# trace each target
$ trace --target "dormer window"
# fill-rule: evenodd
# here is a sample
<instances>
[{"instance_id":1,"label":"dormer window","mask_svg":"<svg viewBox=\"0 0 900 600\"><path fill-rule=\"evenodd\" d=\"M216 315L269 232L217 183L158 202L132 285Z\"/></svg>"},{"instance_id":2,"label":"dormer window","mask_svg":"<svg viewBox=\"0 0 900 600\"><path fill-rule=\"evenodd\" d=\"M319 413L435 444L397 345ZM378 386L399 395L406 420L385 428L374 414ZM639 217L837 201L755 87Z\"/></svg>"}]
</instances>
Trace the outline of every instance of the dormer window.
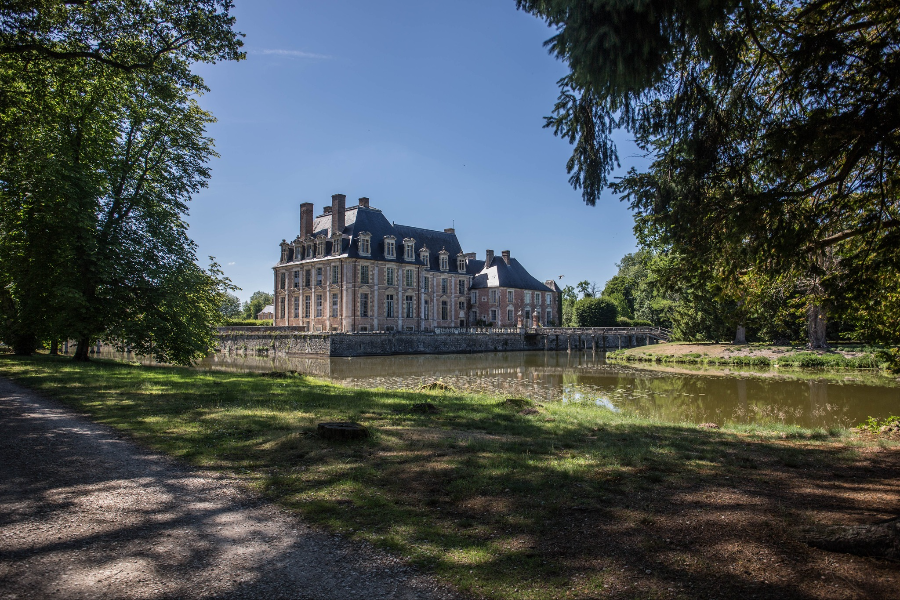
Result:
<instances>
[{"instance_id":1,"label":"dormer window","mask_svg":"<svg viewBox=\"0 0 900 600\"><path fill-rule=\"evenodd\" d=\"M465 272L466 268L466 259L464 254L459 254L457 257L457 270L461 273Z\"/></svg>"},{"instance_id":2,"label":"dormer window","mask_svg":"<svg viewBox=\"0 0 900 600\"><path fill-rule=\"evenodd\" d=\"M337 255L341 254L342 238L341 234L337 233L333 236L332 243L332 254Z\"/></svg>"},{"instance_id":3,"label":"dormer window","mask_svg":"<svg viewBox=\"0 0 900 600\"><path fill-rule=\"evenodd\" d=\"M430 262L430 255L429 251L426 247L422 247L419 252L419 256L422 263L427 267L429 266Z\"/></svg>"},{"instance_id":4,"label":"dormer window","mask_svg":"<svg viewBox=\"0 0 900 600\"><path fill-rule=\"evenodd\" d=\"M439 260L440 266L440 270L445 272L449 270L449 254L446 250L442 250L439 254L440 259Z\"/></svg>"},{"instance_id":5,"label":"dormer window","mask_svg":"<svg viewBox=\"0 0 900 600\"><path fill-rule=\"evenodd\" d=\"M367 256L371 255L371 235L367 232L362 232L359 236L359 243L358 250L361 255L365 255Z\"/></svg>"},{"instance_id":6,"label":"dormer window","mask_svg":"<svg viewBox=\"0 0 900 600\"><path fill-rule=\"evenodd\" d=\"M306 246L306 251L305 256L308 260L309 259L313 257L313 244L311 243L307 243Z\"/></svg>"},{"instance_id":7,"label":"dormer window","mask_svg":"<svg viewBox=\"0 0 900 600\"><path fill-rule=\"evenodd\" d=\"M321 257L325 255L325 236L319 236L316 241L316 256Z\"/></svg>"},{"instance_id":8,"label":"dormer window","mask_svg":"<svg viewBox=\"0 0 900 600\"><path fill-rule=\"evenodd\" d=\"M411 238L407 238L403 240L404 248L404 259L407 261L414 261L415 259L414 248L415 240Z\"/></svg>"},{"instance_id":9,"label":"dormer window","mask_svg":"<svg viewBox=\"0 0 900 600\"><path fill-rule=\"evenodd\" d=\"M385 258L390 259L396 259L396 238L393 236L385 236L384 241L384 250Z\"/></svg>"}]
</instances>

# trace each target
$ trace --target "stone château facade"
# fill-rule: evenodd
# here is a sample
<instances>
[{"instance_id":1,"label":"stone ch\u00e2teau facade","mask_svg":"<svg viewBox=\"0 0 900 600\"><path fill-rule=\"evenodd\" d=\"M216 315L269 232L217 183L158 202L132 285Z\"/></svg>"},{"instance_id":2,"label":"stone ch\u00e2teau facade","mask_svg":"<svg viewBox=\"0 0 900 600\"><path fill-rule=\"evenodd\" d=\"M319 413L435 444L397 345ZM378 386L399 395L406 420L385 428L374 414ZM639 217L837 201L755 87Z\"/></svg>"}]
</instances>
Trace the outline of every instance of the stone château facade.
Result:
<instances>
[{"instance_id":1,"label":"stone ch\u00e2teau facade","mask_svg":"<svg viewBox=\"0 0 900 600\"><path fill-rule=\"evenodd\" d=\"M275 277L274 325L315 332L430 331L436 328L465 327L488 321L504 326L518 325L501 319L491 321L492 309L479 298L492 298L491 292L513 293L515 315L524 317L523 326L550 323L557 310L559 295L532 277L506 252L500 262L510 259L504 265L475 260L474 254L464 254L452 227L442 232L390 223L378 209L369 206L369 198L360 198L358 206L346 207L346 196L336 193L321 215L314 217L313 203L301 203L300 233L292 242L282 241L280 262L273 268ZM524 287L507 288L515 283ZM504 283L502 290L494 284Z\"/></svg>"}]
</instances>

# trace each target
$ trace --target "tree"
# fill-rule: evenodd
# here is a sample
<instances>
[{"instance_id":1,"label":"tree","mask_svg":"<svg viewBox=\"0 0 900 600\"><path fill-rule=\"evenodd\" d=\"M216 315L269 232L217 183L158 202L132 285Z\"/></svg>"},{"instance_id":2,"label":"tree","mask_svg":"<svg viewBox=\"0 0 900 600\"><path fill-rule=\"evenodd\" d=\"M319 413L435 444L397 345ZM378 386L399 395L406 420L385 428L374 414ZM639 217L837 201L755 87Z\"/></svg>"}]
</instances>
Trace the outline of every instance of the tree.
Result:
<instances>
[{"instance_id":1,"label":"tree","mask_svg":"<svg viewBox=\"0 0 900 600\"><path fill-rule=\"evenodd\" d=\"M0 5L0 55L15 56L32 56L58 61L87 59L126 71L151 70L174 56L188 63L242 59L240 35L232 30L236 19L230 14L233 4L230 0L169 0L162 2L147 0L99 0L85 1L63 0L11 0Z\"/></svg>"},{"instance_id":2,"label":"tree","mask_svg":"<svg viewBox=\"0 0 900 600\"><path fill-rule=\"evenodd\" d=\"M569 327L573 326L573 312L574 306L578 298L573 286L566 286L561 292L560 296L562 327Z\"/></svg>"},{"instance_id":3,"label":"tree","mask_svg":"<svg viewBox=\"0 0 900 600\"><path fill-rule=\"evenodd\" d=\"M598 298L586 297L576 302L573 308L573 327L614 327L617 323L617 310L615 304L610 300L602 298Z\"/></svg>"},{"instance_id":4,"label":"tree","mask_svg":"<svg viewBox=\"0 0 900 600\"><path fill-rule=\"evenodd\" d=\"M243 312L240 299L235 295L228 293L219 308L219 311L225 319L235 319L242 316Z\"/></svg>"},{"instance_id":5,"label":"tree","mask_svg":"<svg viewBox=\"0 0 900 600\"><path fill-rule=\"evenodd\" d=\"M591 206L609 186L628 200L635 213L638 236L655 247L668 248L682 256L686 267L700 271L713 262L731 282L750 270L756 277L775 278L791 271L816 284L808 289L810 322L821 319L827 308L838 309L850 278L869 296L884 294L893 284L878 274L898 271L900 260L900 92L900 9L888 0L787 1L715 0L706 3L569 0L518 0L518 6L547 20L558 32L546 43L552 53L568 63L571 73L559 81L561 94L547 125L575 145L568 167L572 182ZM633 170L613 186L608 178L619 162L610 133L617 128L626 128L653 161L646 173ZM811 345L819 344L822 327L812 327ZM832 253L831 269L822 266L821 253Z\"/></svg>"},{"instance_id":6,"label":"tree","mask_svg":"<svg viewBox=\"0 0 900 600\"><path fill-rule=\"evenodd\" d=\"M200 109L195 98L205 90L202 80L190 72L191 62L241 58L239 35L231 30L230 3L183 0L164 4L138 0L125 6L112 2L10 2L0 10L0 114L4 136L0 136L0 284L1 335L29 353L39 338L77 338L76 359L87 360L90 343L101 336L134 349L150 351L161 360L188 361L208 349L212 326L220 317L217 309L230 285L214 265L206 271L196 265L196 246L187 236L183 217L190 197L205 185L210 173L205 163L215 154L204 129L213 118ZM174 43L155 46L148 62L147 36L170 39Z\"/></svg>"},{"instance_id":7,"label":"tree","mask_svg":"<svg viewBox=\"0 0 900 600\"><path fill-rule=\"evenodd\" d=\"M582 295L585 298L589 298L598 296L599 286L594 282L590 282L586 280L580 282L576 285L577 289Z\"/></svg>"},{"instance_id":8,"label":"tree","mask_svg":"<svg viewBox=\"0 0 900 600\"><path fill-rule=\"evenodd\" d=\"M261 291L257 291L252 294L248 302L245 302L243 306L243 317L246 319L256 319L258 314L268 305L274 303L274 298L272 294Z\"/></svg>"}]
</instances>

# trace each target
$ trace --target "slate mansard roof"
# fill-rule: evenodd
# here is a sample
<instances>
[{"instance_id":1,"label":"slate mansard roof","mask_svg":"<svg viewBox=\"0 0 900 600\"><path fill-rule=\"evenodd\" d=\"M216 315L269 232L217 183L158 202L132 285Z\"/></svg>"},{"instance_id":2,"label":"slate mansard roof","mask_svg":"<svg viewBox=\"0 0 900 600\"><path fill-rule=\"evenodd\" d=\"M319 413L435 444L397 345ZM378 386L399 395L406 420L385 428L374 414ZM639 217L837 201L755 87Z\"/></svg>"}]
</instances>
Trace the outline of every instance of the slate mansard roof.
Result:
<instances>
[{"instance_id":1,"label":"slate mansard roof","mask_svg":"<svg viewBox=\"0 0 900 600\"><path fill-rule=\"evenodd\" d=\"M429 269L440 270L440 250L446 250L449 254L449 272L456 272L456 259L462 250L455 233L444 232L390 223L379 209L358 206L346 208L341 253L350 258L362 258L406 264L420 264L419 251L425 246L429 251ZM332 236L332 214L323 214L314 219L312 237L324 235L330 244ZM363 231L371 235L371 255L360 255L358 240ZM404 260L403 241L407 237L415 240L414 248L415 252L413 261ZM396 258L386 258L385 253L385 236L395 236L395 248Z\"/></svg>"},{"instance_id":2,"label":"slate mansard roof","mask_svg":"<svg viewBox=\"0 0 900 600\"><path fill-rule=\"evenodd\" d=\"M508 265L502 256L494 256L490 265L485 265L485 261L471 259L467 260L467 273L474 276L470 289L503 288L513 288L549 292L554 291L549 287L535 278L514 258L510 258Z\"/></svg>"}]
</instances>

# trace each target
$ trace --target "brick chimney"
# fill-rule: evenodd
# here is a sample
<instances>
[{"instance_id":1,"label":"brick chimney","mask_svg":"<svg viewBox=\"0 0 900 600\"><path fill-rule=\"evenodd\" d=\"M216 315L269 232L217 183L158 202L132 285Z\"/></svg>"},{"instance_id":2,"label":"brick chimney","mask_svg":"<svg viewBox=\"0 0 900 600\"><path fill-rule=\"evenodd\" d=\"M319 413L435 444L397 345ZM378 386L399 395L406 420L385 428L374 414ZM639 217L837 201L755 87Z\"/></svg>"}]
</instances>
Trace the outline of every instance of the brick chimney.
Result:
<instances>
[{"instance_id":1,"label":"brick chimney","mask_svg":"<svg viewBox=\"0 0 900 600\"><path fill-rule=\"evenodd\" d=\"M300 235L301 239L304 239L313 233L313 217L314 207L312 203L307 202L300 205L301 212Z\"/></svg>"},{"instance_id":2,"label":"brick chimney","mask_svg":"<svg viewBox=\"0 0 900 600\"><path fill-rule=\"evenodd\" d=\"M360 207L369 208L369 198L367 197L362 197L360 198L359 199L359 205Z\"/></svg>"},{"instance_id":3,"label":"brick chimney","mask_svg":"<svg viewBox=\"0 0 900 600\"><path fill-rule=\"evenodd\" d=\"M509 250L505 250L503 251L502 252L502 257L506 265L510 265L510 252Z\"/></svg>"},{"instance_id":4,"label":"brick chimney","mask_svg":"<svg viewBox=\"0 0 900 600\"><path fill-rule=\"evenodd\" d=\"M324 214L326 215L330 215L332 211L332 207L327 205L323 207Z\"/></svg>"},{"instance_id":5,"label":"brick chimney","mask_svg":"<svg viewBox=\"0 0 900 600\"><path fill-rule=\"evenodd\" d=\"M490 250L486 250L486 253L485 268L489 268L494 258L494 251L489 249Z\"/></svg>"},{"instance_id":6,"label":"brick chimney","mask_svg":"<svg viewBox=\"0 0 900 600\"><path fill-rule=\"evenodd\" d=\"M332 217L332 236L336 234L342 233L345 225L345 219L346 197L344 194L334 194L332 197L331 213Z\"/></svg>"}]
</instances>

